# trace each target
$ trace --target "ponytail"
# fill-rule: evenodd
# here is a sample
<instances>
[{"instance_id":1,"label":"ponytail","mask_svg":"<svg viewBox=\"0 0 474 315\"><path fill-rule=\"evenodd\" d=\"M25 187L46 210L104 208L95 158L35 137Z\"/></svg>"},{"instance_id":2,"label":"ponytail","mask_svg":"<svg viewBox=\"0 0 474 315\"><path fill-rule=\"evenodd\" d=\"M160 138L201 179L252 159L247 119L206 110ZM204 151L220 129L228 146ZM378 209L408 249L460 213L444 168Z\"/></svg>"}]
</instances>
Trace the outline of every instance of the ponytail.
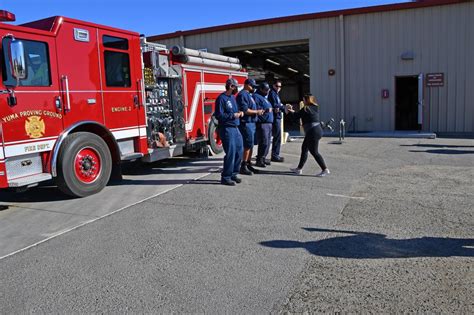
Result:
<instances>
[{"instance_id":1,"label":"ponytail","mask_svg":"<svg viewBox=\"0 0 474 315\"><path fill-rule=\"evenodd\" d=\"M311 94L306 94L304 97L304 101L305 99L303 110L308 111L309 106L319 106L319 104L317 102L315 97ZM300 104L300 108L301 110L301 106Z\"/></svg>"}]
</instances>

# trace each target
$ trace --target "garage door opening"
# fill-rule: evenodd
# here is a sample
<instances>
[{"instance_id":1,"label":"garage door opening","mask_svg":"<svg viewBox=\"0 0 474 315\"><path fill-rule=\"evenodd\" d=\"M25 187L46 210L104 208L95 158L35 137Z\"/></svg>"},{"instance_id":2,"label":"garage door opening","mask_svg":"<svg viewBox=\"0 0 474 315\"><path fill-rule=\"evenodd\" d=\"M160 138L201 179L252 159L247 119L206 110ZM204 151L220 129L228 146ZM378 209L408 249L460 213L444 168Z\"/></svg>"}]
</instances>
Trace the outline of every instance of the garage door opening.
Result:
<instances>
[{"instance_id":1,"label":"garage door opening","mask_svg":"<svg viewBox=\"0 0 474 315\"><path fill-rule=\"evenodd\" d=\"M266 81L271 85L276 80L281 80L283 87L280 93L280 97L283 103L288 103L296 105L301 101L304 95L310 92L310 76L309 71L310 67L309 54L309 46L308 42L300 42L275 45L269 45L254 47L238 47L224 49L223 52L226 55L239 58L243 66L248 72L250 77L255 79L258 83ZM290 130L299 130L299 123L288 116L285 120L285 129Z\"/></svg>"}]
</instances>

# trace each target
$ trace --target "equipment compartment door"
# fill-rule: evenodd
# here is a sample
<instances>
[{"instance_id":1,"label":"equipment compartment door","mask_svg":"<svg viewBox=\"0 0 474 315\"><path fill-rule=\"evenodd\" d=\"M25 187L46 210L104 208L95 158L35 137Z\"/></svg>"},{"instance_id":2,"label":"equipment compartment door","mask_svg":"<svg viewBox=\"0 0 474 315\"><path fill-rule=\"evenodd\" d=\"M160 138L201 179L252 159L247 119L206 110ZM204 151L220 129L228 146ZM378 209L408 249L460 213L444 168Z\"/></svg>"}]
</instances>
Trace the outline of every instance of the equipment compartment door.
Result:
<instances>
[{"instance_id":1,"label":"equipment compartment door","mask_svg":"<svg viewBox=\"0 0 474 315\"><path fill-rule=\"evenodd\" d=\"M203 94L205 86L202 80L202 70L192 70L186 69L183 71L185 95L186 131L189 141L206 135L203 124Z\"/></svg>"},{"instance_id":2,"label":"equipment compartment door","mask_svg":"<svg viewBox=\"0 0 474 315\"><path fill-rule=\"evenodd\" d=\"M212 72L205 70L203 75L205 84L203 89L204 91L203 117L206 126L206 131L208 127L211 117L215 110L215 102L217 98L221 93L225 92L225 81L231 76L227 73Z\"/></svg>"},{"instance_id":3,"label":"equipment compartment door","mask_svg":"<svg viewBox=\"0 0 474 315\"><path fill-rule=\"evenodd\" d=\"M2 43L2 59L4 74L0 88L4 91L7 87L14 92L16 104L7 104L8 93L0 96L0 119L2 123L2 129L4 144L4 156L7 160L10 157L47 151L52 150L55 142L62 129L62 113L55 107L55 102L59 94L56 53L54 38L47 36L41 36L18 32L13 32L13 37L23 43L27 73L27 77L19 82L18 87L16 79L12 77L10 68L5 66L10 64L9 44L12 39L4 34L0 34L3 38Z\"/></svg>"}]
</instances>

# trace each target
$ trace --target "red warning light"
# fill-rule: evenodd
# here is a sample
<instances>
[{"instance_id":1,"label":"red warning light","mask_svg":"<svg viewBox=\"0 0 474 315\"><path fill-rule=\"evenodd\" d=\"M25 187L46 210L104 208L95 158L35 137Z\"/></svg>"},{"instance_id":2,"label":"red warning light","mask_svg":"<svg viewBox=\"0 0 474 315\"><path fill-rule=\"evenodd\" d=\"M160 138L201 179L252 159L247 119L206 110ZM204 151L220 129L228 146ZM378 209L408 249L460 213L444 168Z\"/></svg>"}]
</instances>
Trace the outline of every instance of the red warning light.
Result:
<instances>
[{"instance_id":1,"label":"red warning light","mask_svg":"<svg viewBox=\"0 0 474 315\"><path fill-rule=\"evenodd\" d=\"M0 10L0 21L5 22L12 22L16 20L15 15L12 13L4 10Z\"/></svg>"}]
</instances>

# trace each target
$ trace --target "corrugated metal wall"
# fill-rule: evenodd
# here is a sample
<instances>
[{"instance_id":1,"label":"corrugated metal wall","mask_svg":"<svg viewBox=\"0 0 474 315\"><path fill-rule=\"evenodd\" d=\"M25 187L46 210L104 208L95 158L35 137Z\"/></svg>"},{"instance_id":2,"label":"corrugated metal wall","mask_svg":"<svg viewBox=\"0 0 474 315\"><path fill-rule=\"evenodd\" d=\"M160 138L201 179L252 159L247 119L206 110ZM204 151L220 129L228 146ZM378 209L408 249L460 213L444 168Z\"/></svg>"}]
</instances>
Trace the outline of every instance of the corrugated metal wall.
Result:
<instances>
[{"instance_id":1,"label":"corrugated metal wall","mask_svg":"<svg viewBox=\"0 0 474 315\"><path fill-rule=\"evenodd\" d=\"M437 132L474 132L474 68L474 2L460 4L347 16L336 18L328 18L237 29L189 36L183 39L185 46L197 49L206 48L211 52L220 53L227 48L236 47L248 48L252 46L263 46L280 42L285 45L289 42L299 40L308 40L310 48L310 62L311 92L316 95L321 105L323 118L333 117L339 119L342 115L349 123L355 118L357 130L395 130L395 77L441 72L445 75L445 87L424 88L425 102L424 129ZM414 60L401 60L400 55L406 51L412 51L415 55ZM168 46L182 43L180 38L159 42ZM389 89L390 95L389 99L381 99L382 89ZM341 46L342 42L344 46L344 64L341 63ZM336 75L328 76L328 69L336 69ZM341 25L343 25L344 41L341 40Z\"/></svg>"},{"instance_id":2,"label":"corrugated metal wall","mask_svg":"<svg viewBox=\"0 0 474 315\"><path fill-rule=\"evenodd\" d=\"M347 120L355 115L360 129L372 130L395 129L395 76L414 75L441 72L445 74L445 87L424 88L425 102L425 129L440 132L474 132L474 92L471 87L474 77L474 35L474 2L461 4L432 7L427 8L359 15L345 17L346 91ZM415 55L414 60L404 61L399 56L406 51L413 51ZM390 98L386 100L381 99L381 91L385 88L390 90Z\"/></svg>"}]
</instances>

